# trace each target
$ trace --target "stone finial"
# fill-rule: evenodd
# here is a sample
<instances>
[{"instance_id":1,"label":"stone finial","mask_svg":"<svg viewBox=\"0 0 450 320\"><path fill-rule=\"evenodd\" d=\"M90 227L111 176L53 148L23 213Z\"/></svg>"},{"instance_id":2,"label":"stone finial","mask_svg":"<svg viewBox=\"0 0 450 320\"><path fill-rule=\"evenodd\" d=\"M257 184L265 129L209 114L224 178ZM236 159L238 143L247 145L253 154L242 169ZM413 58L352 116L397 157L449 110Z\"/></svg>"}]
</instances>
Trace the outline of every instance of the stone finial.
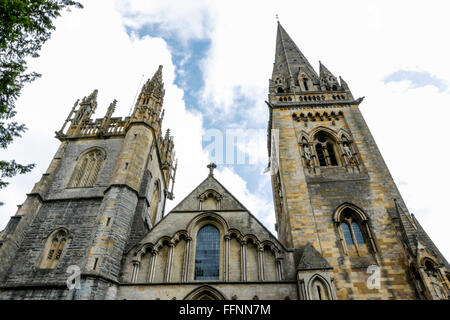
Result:
<instances>
[{"instance_id":1,"label":"stone finial","mask_svg":"<svg viewBox=\"0 0 450 320\"><path fill-rule=\"evenodd\" d=\"M209 176L213 176L213 172L216 167L217 167L216 164L212 163L211 163L207 165L207 167L209 170L210 171Z\"/></svg>"},{"instance_id":2,"label":"stone finial","mask_svg":"<svg viewBox=\"0 0 450 320\"><path fill-rule=\"evenodd\" d=\"M144 86L142 91L148 94L152 93L157 97L162 99L164 96L165 92L164 88L164 84L162 80L162 65L160 65L158 69L155 73L152 78L147 80L146 84Z\"/></svg>"},{"instance_id":3,"label":"stone finial","mask_svg":"<svg viewBox=\"0 0 450 320\"><path fill-rule=\"evenodd\" d=\"M79 105L79 109L75 112L75 116L74 121L86 120L90 118L94 113L97 107L97 97L98 91L96 88L88 97L84 97Z\"/></svg>"},{"instance_id":4,"label":"stone finial","mask_svg":"<svg viewBox=\"0 0 450 320\"><path fill-rule=\"evenodd\" d=\"M84 104L89 104L89 103L97 105L97 101L98 89L96 89L87 97L85 97L83 98L81 103Z\"/></svg>"},{"instance_id":5,"label":"stone finial","mask_svg":"<svg viewBox=\"0 0 450 320\"><path fill-rule=\"evenodd\" d=\"M110 119L112 115L115 110L117 102L117 101L115 98L112 103L109 106L107 110L107 114L106 112L105 118Z\"/></svg>"}]
</instances>

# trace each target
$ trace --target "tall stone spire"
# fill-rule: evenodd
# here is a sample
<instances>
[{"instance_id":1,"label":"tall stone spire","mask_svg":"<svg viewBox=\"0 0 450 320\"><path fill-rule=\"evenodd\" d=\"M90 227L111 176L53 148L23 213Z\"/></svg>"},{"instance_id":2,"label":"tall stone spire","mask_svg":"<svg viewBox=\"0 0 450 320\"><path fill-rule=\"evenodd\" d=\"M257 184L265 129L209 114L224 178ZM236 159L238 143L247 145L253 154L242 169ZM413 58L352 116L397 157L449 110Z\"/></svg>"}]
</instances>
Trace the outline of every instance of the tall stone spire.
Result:
<instances>
[{"instance_id":1,"label":"tall stone spire","mask_svg":"<svg viewBox=\"0 0 450 320\"><path fill-rule=\"evenodd\" d=\"M312 86L319 86L319 78L317 74L306 58L278 21L276 45L276 52L273 70L271 87L275 91L277 90L285 92L307 91L315 89Z\"/></svg>"}]
</instances>

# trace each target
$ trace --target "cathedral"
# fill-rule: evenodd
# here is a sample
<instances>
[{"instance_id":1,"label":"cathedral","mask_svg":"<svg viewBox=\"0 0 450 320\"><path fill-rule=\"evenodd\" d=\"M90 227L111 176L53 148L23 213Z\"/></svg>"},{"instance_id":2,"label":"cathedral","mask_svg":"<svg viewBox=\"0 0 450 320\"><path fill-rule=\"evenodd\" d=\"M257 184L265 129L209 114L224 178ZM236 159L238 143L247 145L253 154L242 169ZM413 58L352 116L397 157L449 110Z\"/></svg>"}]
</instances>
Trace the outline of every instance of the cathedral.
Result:
<instances>
[{"instance_id":1,"label":"cathedral","mask_svg":"<svg viewBox=\"0 0 450 320\"><path fill-rule=\"evenodd\" d=\"M75 103L62 127L56 134L61 143L47 170L0 234L0 299L139 300L371 300L406 299L447 300L450 292L450 265L416 219L408 210L359 109L364 98L354 98L347 84L341 77L337 78L321 62L317 73L279 22L277 26L275 59L266 103L269 115L267 142L277 236L271 233L214 175L215 163L205 167L205 179L169 212L165 213L166 201L172 200L177 167L174 140L169 130L162 133L164 89L161 66L143 86L131 115L125 118L113 117L116 101L112 102L103 118L93 118L97 105L97 90Z\"/></svg>"}]
</instances>

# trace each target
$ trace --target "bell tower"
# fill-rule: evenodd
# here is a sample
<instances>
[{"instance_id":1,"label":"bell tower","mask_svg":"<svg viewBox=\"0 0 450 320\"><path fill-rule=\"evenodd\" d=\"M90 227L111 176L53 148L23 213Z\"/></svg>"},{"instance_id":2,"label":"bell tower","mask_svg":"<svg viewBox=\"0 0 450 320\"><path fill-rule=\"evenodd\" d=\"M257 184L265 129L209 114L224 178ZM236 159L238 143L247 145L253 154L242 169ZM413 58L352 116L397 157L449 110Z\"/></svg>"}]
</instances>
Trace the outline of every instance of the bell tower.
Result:
<instances>
[{"instance_id":1,"label":"bell tower","mask_svg":"<svg viewBox=\"0 0 450 320\"><path fill-rule=\"evenodd\" d=\"M288 247L298 251L298 256L305 256L309 251L310 263L297 266L300 295L302 297L302 287L313 280L308 274L315 270L323 275L324 284L318 285L314 294L319 298L322 285L329 286L337 299L415 299L419 294L411 279L412 270L417 267L417 237L425 237L429 252L433 252L435 264L448 267L448 263L408 210L392 178L380 152L358 107L365 97L354 99L348 85L341 77L337 78L323 63L319 62L319 75L314 69L278 21L275 59L272 76L269 82L268 104L270 115L268 130L268 143L276 219L276 228L280 241ZM373 276L380 280L375 287L369 284L371 271L375 270ZM441 283L448 283L442 270Z\"/></svg>"},{"instance_id":2,"label":"bell tower","mask_svg":"<svg viewBox=\"0 0 450 320\"><path fill-rule=\"evenodd\" d=\"M121 276L121 266L124 253L146 235L164 216L166 200L174 199L173 190L176 168L174 140L169 131L162 133L164 86L162 79L162 65L143 86L131 117L112 117L117 104L116 99L110 104L104 118L92 119L97 107L97 90L75 103L62 127L55 135L62 142L47 171L9 222L8 226L0 235L0 299L114 299L117 292L118 282ZM80 283L78 288L67 288L68 268L78 268Z\"/></svg>"}]
</instances>

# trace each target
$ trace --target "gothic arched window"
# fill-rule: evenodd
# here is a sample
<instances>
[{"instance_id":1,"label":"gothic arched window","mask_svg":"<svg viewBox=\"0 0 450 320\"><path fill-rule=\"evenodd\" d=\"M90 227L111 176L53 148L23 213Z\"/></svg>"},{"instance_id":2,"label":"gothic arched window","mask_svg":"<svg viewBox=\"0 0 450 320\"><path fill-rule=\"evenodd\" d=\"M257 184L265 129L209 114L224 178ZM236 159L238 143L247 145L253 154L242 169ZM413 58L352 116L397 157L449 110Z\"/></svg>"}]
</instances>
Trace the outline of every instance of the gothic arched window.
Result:
<instances>
[{"instance_id":1,"label":"gothic arched window","mask_svg":"<svg viewBox=\"0 0 450 320\"><path fill-rule=\"evenodd\" d=\"M218 229L211 225L206 225L199 230L197 234L196 244L195 267L195 280L219 280L220 245L220 233Z\"/></svg>"},{"instance_id":2,"label":"gothic arched window","mask_svg":"<svg viewBox=\"0 0 450 320\"><path fill-rule=\"evenodd\" d=\"M38 264L38 268L43 269L52 269L56 267L61 257L63 252L69 241L68 234L67 230L60 229L55 231L48 237L43 250Z\"/></svg>"},{"instance_id":3,"label":"gothic arched window","mask_svg":"<svg viewBox=\"0 0 450 320\"><path fill-rule=\"evenodd\" d=\"M369 251L375 252L376 250L375 246L368 223L368 219L362 211L358 209L353 209L347 206L337 211L334 218L340 234L342 246L347 254L366 255Z\"/></svg>"},{"instance_id":4,"label":"gothic arched window","mask_svg":"<svg viewBox=\"0 0 450 320\"><path fill-rule=\"evenodd\" d=\"M334 138L329 134L325 132L318 132L315 137L315 148L319 163L320 166L338 166L338 161L336 155L336 151L335 142Z\"/></svg>"},{"instance_id":5,"label":"gothic arched window","mask_svg":"<svg viewBox=\"0 0 450 320\"><path fill-rule=\"evenodd\" d=\"M161 197L161 194L159 181L156 181L154 185L151 201L151 203L149 209L149 214L150 220L153 226L156 222L157 214L160 201Z\"/></svg>"},{"instance_id":6,"label":"gothic arched window","mask_svg":"<svg viewBox=\"0 0 450 320\"><path fill-rule=\"evenodd\" d=\"M105 158L105 153L100 149L96 148L81 155L78 160L69 183L68 187L74 188L79 187L92 187L96 181L103 162Z\"/></svg>"}]
</instances>

